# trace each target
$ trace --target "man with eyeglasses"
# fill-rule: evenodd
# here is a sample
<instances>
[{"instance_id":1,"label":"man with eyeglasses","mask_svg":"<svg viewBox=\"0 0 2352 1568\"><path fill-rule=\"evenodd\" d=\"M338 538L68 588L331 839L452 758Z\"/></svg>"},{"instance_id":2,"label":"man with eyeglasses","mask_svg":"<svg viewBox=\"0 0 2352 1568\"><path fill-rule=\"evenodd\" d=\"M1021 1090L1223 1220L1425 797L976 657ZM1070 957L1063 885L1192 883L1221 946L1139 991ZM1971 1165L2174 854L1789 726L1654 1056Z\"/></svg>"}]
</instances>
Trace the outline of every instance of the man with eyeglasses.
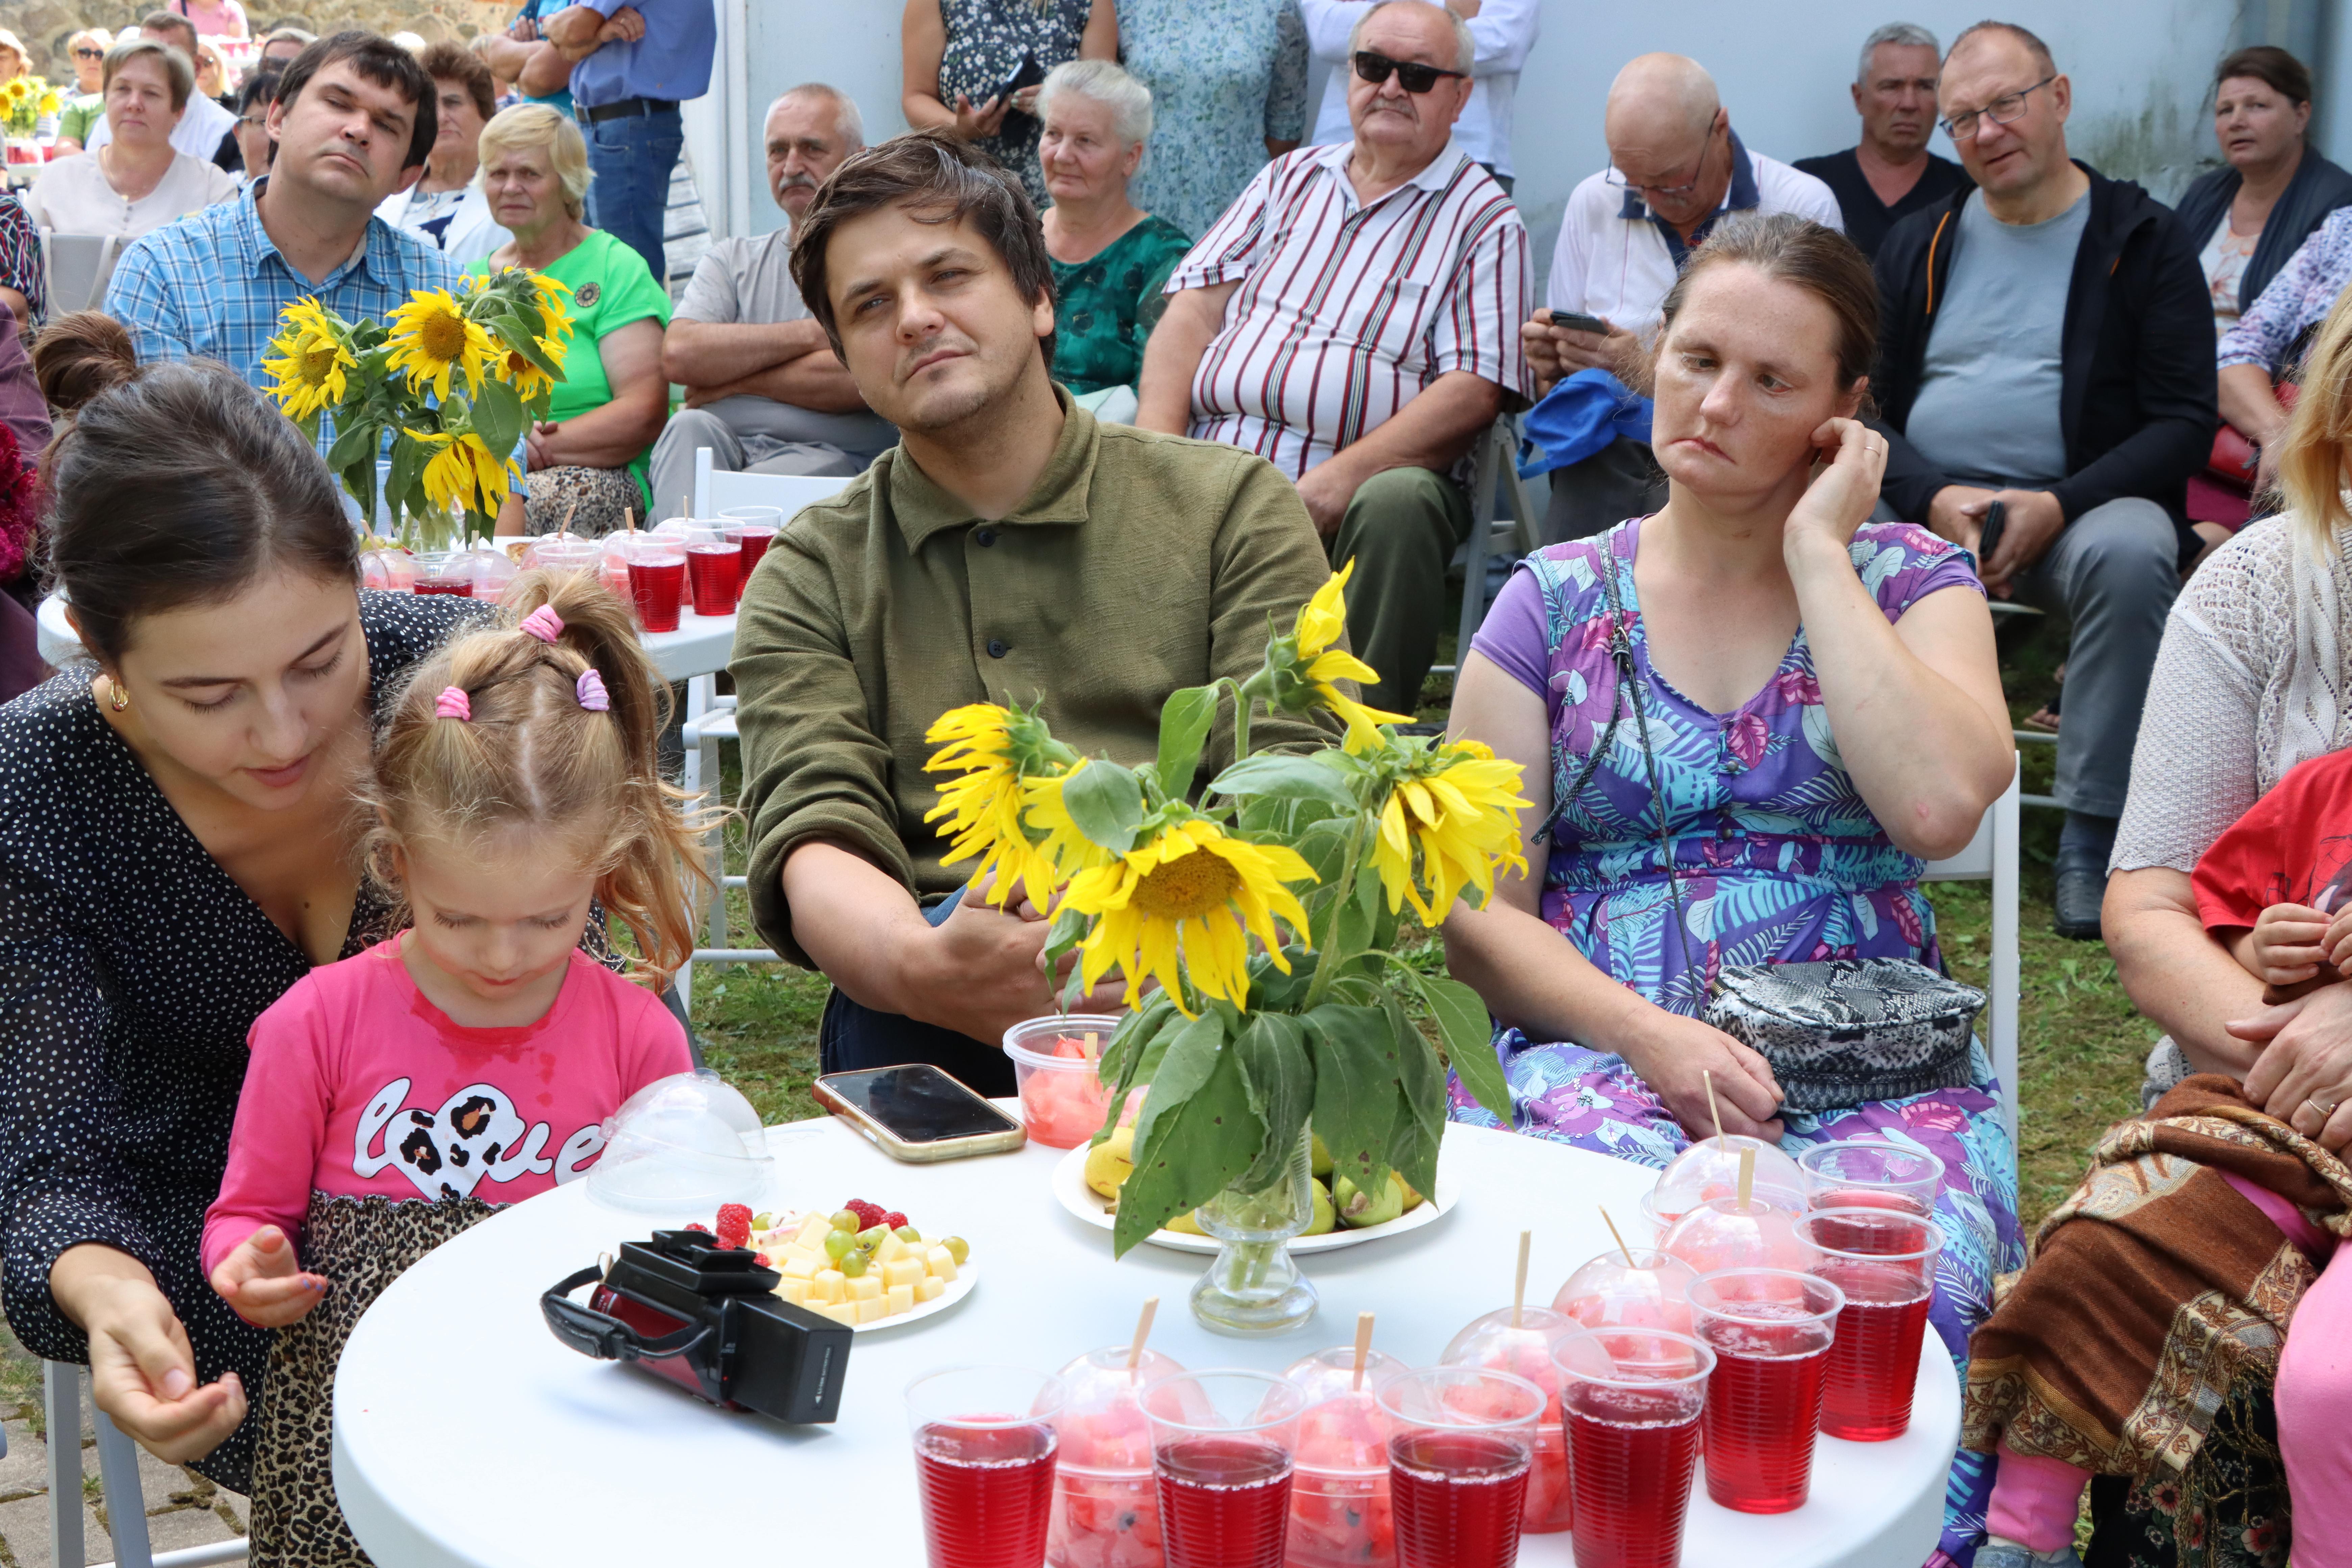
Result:
<instances>
[{"instance_id":1,"label":"man with eyeglasses","mask_svg":"<svg viewBox=\"0 0 2352 1568\"><path fill-rule=\"evenodd\" d=\"M1294 481L1336 565L1355 562L1347 624L1353 647L1382 678L1364 697L1381 709L1414 712L1443 619L1445 568L1472 525L1461 477L1468 451L1501 411L1525 406L1534 385L1516 330L1532 301L1526 228L1510 199L1452 134L1469 93L1476 45L1458 14L1423 0L1380 0L1357 21L1348 88L1353 142L1299 149L1269 163L1178 267L1167 287L1171 300L1146 349L1136 425L1234 445L1264 456Z\"/></svg>"},{"instance_id":2,"label":"man with eyeglasses","mask_svg":"<svg viewBox=\"0 0 2352 1568\"><path fill-rule=\"evenodd\" d=\"M1867 256L1874 256L1895 222L1950 195L1962 182L1960 166L1927 150L1937 120L1940 47L1934 33L1912 23L1892 23L1875 29L1864 42L1851 94L1863 123L1858 145L1839 153L1797 161L1793 166L1823 181L1837 198L1848 237Z\"/></svg>"},{"instance_id":3,"label":"man with eyeglasses","mask_svg":"<svg viewBox=\"0 0 2352 1568\"><path fill-rule=\"evenodd\" d=\"M1957 194L1897 223L1874 260L1883 306L1879 365L1871 388L1893 438L1881 493L1897 513L1976 551L1997 504L2002 525L1979 569L1990 591L2063 612L2071 625L2054 794L2067 811L2057 863L2056 928L2062 936L2097 939L2107 868L2150 672L2184 563L2199 546L2186 516L2186 479L2205 464L2218 419L2210 300L2193 238L2168 210L2133 183L2109 180L2068 157L2065 133L2072 88L2041 40L2021 26L1987 21L1962 33L1943 62L1938 103L1969 182Z\"/></svg>"},{"instance_id":4,"label":"man with eyeglasses","mask_svg":"<svg viewBox=\"0 0 2352 1568\"><path fill-rule=\"evenodd\" d=\"M1610 89L1603 120L1611 165L1580 183L1568 200L1549 274L1546 305L1521 330L1541 391L1582 370L1624 374L1654 332L1663 302L1686 258L1727 212L1794 213L1833 228L1843 226L1837 201L1822 182L1747 148L1733 130L1711 75L1690 58L1662 53L1639 56L1622 69ZM1546 543L1591 535L1664 503L1666 485L1645 444L1621 436L1591 457L1551 471L1552 498L1542 530ZM1559 319L1571 314L1599 319L1606 331L1583 331Z\"/></svg>"},{"instance_id":5,"label":"man with eyeglasses","mask_svg":"<svg viewBox=\"0 0 2352 1568\"><path fill-rule=\"evenodd\" d=\"M1447 8L1464 20L1475 44L1469 99L1454 130L1456 142L1509 193L1513 187L1512 131L1513 107L1519 73L1539 34L1539 0L1445 0ZM1350 142L1353 133L1349 105L1350 37L1371 0L1298 0L1311 53L1333 66L1309 142L1325 145Z\"/></svg>"}]
</instances>

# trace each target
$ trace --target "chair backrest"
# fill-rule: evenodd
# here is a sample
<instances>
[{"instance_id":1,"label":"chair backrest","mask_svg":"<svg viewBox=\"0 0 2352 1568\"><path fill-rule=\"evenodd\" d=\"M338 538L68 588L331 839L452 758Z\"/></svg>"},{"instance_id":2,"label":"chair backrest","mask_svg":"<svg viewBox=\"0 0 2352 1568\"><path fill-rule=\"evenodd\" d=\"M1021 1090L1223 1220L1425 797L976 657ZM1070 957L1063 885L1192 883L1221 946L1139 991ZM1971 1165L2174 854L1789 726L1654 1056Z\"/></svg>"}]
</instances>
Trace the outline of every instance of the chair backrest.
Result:
<instances>
[{"instance_id":1,"label":"chair backrest","mask_svg":"<svg viewBox=\"0 0 2352 1568\"><path fill-rule=\"evenodd\" d=\"M781 508L788 520L801 509L836 494L850 482L845 478L769 475L716 470L709 467L709 447L697 449L694 509L697 517L710 517L721 510L741 506L764 505Z\"/></svg>"},{"instance_id":2,"label":"chair backrest","mask_svg":"<svg viewBox=\"0 0 2352 1568\"><path fill-rule=\"evenodd\" d=\"M2003 1116L2014 1154L2017 1141L2019 1103L2018 1024L2021 977L2018 936L2021 778L2015 772L2009 787L1989 809L1969 843L1954 856L1927 863L1922 880L1990 880L1991 884L1988 963L1987 1041L2000 1089Z\"/></svg>"},{"instance_id":3,"label":"chair backrest","mask_svg":"<svg viewBox=\"0 0 2352 1568\"><path fill-rule=\"evenodd\" d=\"M99 307L123 242L121 236L59 234L45 228L39 231L47 271L48 306L52 315Z\"/></svg>"}]
</instances>

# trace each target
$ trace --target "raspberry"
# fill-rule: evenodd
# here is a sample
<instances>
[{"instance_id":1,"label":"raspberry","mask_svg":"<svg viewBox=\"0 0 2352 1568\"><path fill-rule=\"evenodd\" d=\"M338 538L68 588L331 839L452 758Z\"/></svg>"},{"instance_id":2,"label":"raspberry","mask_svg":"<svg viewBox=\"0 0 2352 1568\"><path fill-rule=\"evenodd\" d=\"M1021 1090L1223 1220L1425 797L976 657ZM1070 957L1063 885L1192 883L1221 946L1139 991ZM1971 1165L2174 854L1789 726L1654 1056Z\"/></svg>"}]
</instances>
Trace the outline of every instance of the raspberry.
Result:
<instances>
[{"instance_id":1,"label":"raspberry","mask_svg":"<svg viewBox=\"0 0 2352 1568\"><path fill-rule=\"evenodd\" d=\"M905 1227L909 1224L908 1217L904 1213L894 1211L883 1216L881 1223L893 1231Z\"/></svg>"},{"instance_id":2,"label":"raspberry","mask_svg":"<svg viewBox=\"0 0 2352 1568\"><path fill-rule=\"evenodd\" d=\"M690 1223L684 1227L689 1231L698 1232L707 1235L712 1234L709 1228L698 1223Z\"/></svg>"},{"instance_id":3,"label":"raspberry","mask_svg":"<svg viewBox=\"0 0 2352 1568\"><path fill-rule=\"evenodd\" d=\"M731 1248L741 1247L749 1238L751 1212L747 1205L737 1203L721 1205L718 1211L716 1237L720 1247Z\"/></svg>"},{"instance_id":4,"label":"raspberry","mask_svg":"<svg viewBox=\"0 0 2352 1568\"><path fill-rule=\"evenodd\" d=\"M769 1255L763 1251L755 1251L753 1255L755 1262L761 1268L768 1268L772 1267L772 1260Z\"/></svg>"}]
</instances>

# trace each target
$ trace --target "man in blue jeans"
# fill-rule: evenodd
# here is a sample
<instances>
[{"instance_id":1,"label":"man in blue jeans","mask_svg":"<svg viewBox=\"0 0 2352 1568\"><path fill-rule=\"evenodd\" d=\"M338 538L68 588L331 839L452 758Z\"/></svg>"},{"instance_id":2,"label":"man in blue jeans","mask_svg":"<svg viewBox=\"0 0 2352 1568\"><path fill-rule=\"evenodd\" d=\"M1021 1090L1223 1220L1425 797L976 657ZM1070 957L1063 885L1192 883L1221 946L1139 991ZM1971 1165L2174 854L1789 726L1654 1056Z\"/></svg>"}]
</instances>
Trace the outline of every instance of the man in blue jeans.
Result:
<instances>
[{"instance_id":1,"label":"man in blue jeans","mask_svg":"<svg viewBox=\"0 0 2352 1568\"><path fill-rule=\"evenodd\" d=\"M577 118L585 135L593 179L587 195L589 221L637 250L657 280L667 281L662 230L671 174L683 142L678 102L701 96L708 88L717 37L712 0L585 0L544 18L541 32L572 66L570 85Z\"/></svg>"}]
</instances>

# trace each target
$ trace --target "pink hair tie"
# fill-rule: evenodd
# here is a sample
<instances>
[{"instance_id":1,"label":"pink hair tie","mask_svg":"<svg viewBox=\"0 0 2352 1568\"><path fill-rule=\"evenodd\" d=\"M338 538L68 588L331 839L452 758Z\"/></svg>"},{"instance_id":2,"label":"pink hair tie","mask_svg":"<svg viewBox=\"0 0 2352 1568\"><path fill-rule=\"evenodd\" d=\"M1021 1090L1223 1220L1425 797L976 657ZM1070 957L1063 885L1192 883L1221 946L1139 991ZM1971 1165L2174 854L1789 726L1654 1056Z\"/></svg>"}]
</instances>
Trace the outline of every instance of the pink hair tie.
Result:
<instances>
[{"instance_id":1,"label":"pink hair tie","mask_svg":"<svg viewBox=\"0 0 2352 1568\"><path fill-rule=\"evenodd\" d=\"M579 705L583 710L593 712L605 712L610 710L609 695L598 671L592 668L581 672L576 683L576 695Z\"/></svg>"},{"instance_id":2,"label":"pink hair tie","mask_svg":"<svg viewBox=\"0 0 2352 1568\"><path fill-rule=\"evenodd\" d=\"M463 721L470 721L470 703L468 694L460 687L451 686L444 689L436 700L435 710L436 718L454 719Z\"/></svg>"},{"instance_id":3,"label":"pink hair tie","mask_svg":"<svg viewBox=\"0 0 2352 1568\"><path fill-rule=\"evenodd\" d=\"M551 646L557 642L563 629L563 623L551 606L543 605L532 612L520 623L519 629Z\"/></svg>"}]
</instances>

